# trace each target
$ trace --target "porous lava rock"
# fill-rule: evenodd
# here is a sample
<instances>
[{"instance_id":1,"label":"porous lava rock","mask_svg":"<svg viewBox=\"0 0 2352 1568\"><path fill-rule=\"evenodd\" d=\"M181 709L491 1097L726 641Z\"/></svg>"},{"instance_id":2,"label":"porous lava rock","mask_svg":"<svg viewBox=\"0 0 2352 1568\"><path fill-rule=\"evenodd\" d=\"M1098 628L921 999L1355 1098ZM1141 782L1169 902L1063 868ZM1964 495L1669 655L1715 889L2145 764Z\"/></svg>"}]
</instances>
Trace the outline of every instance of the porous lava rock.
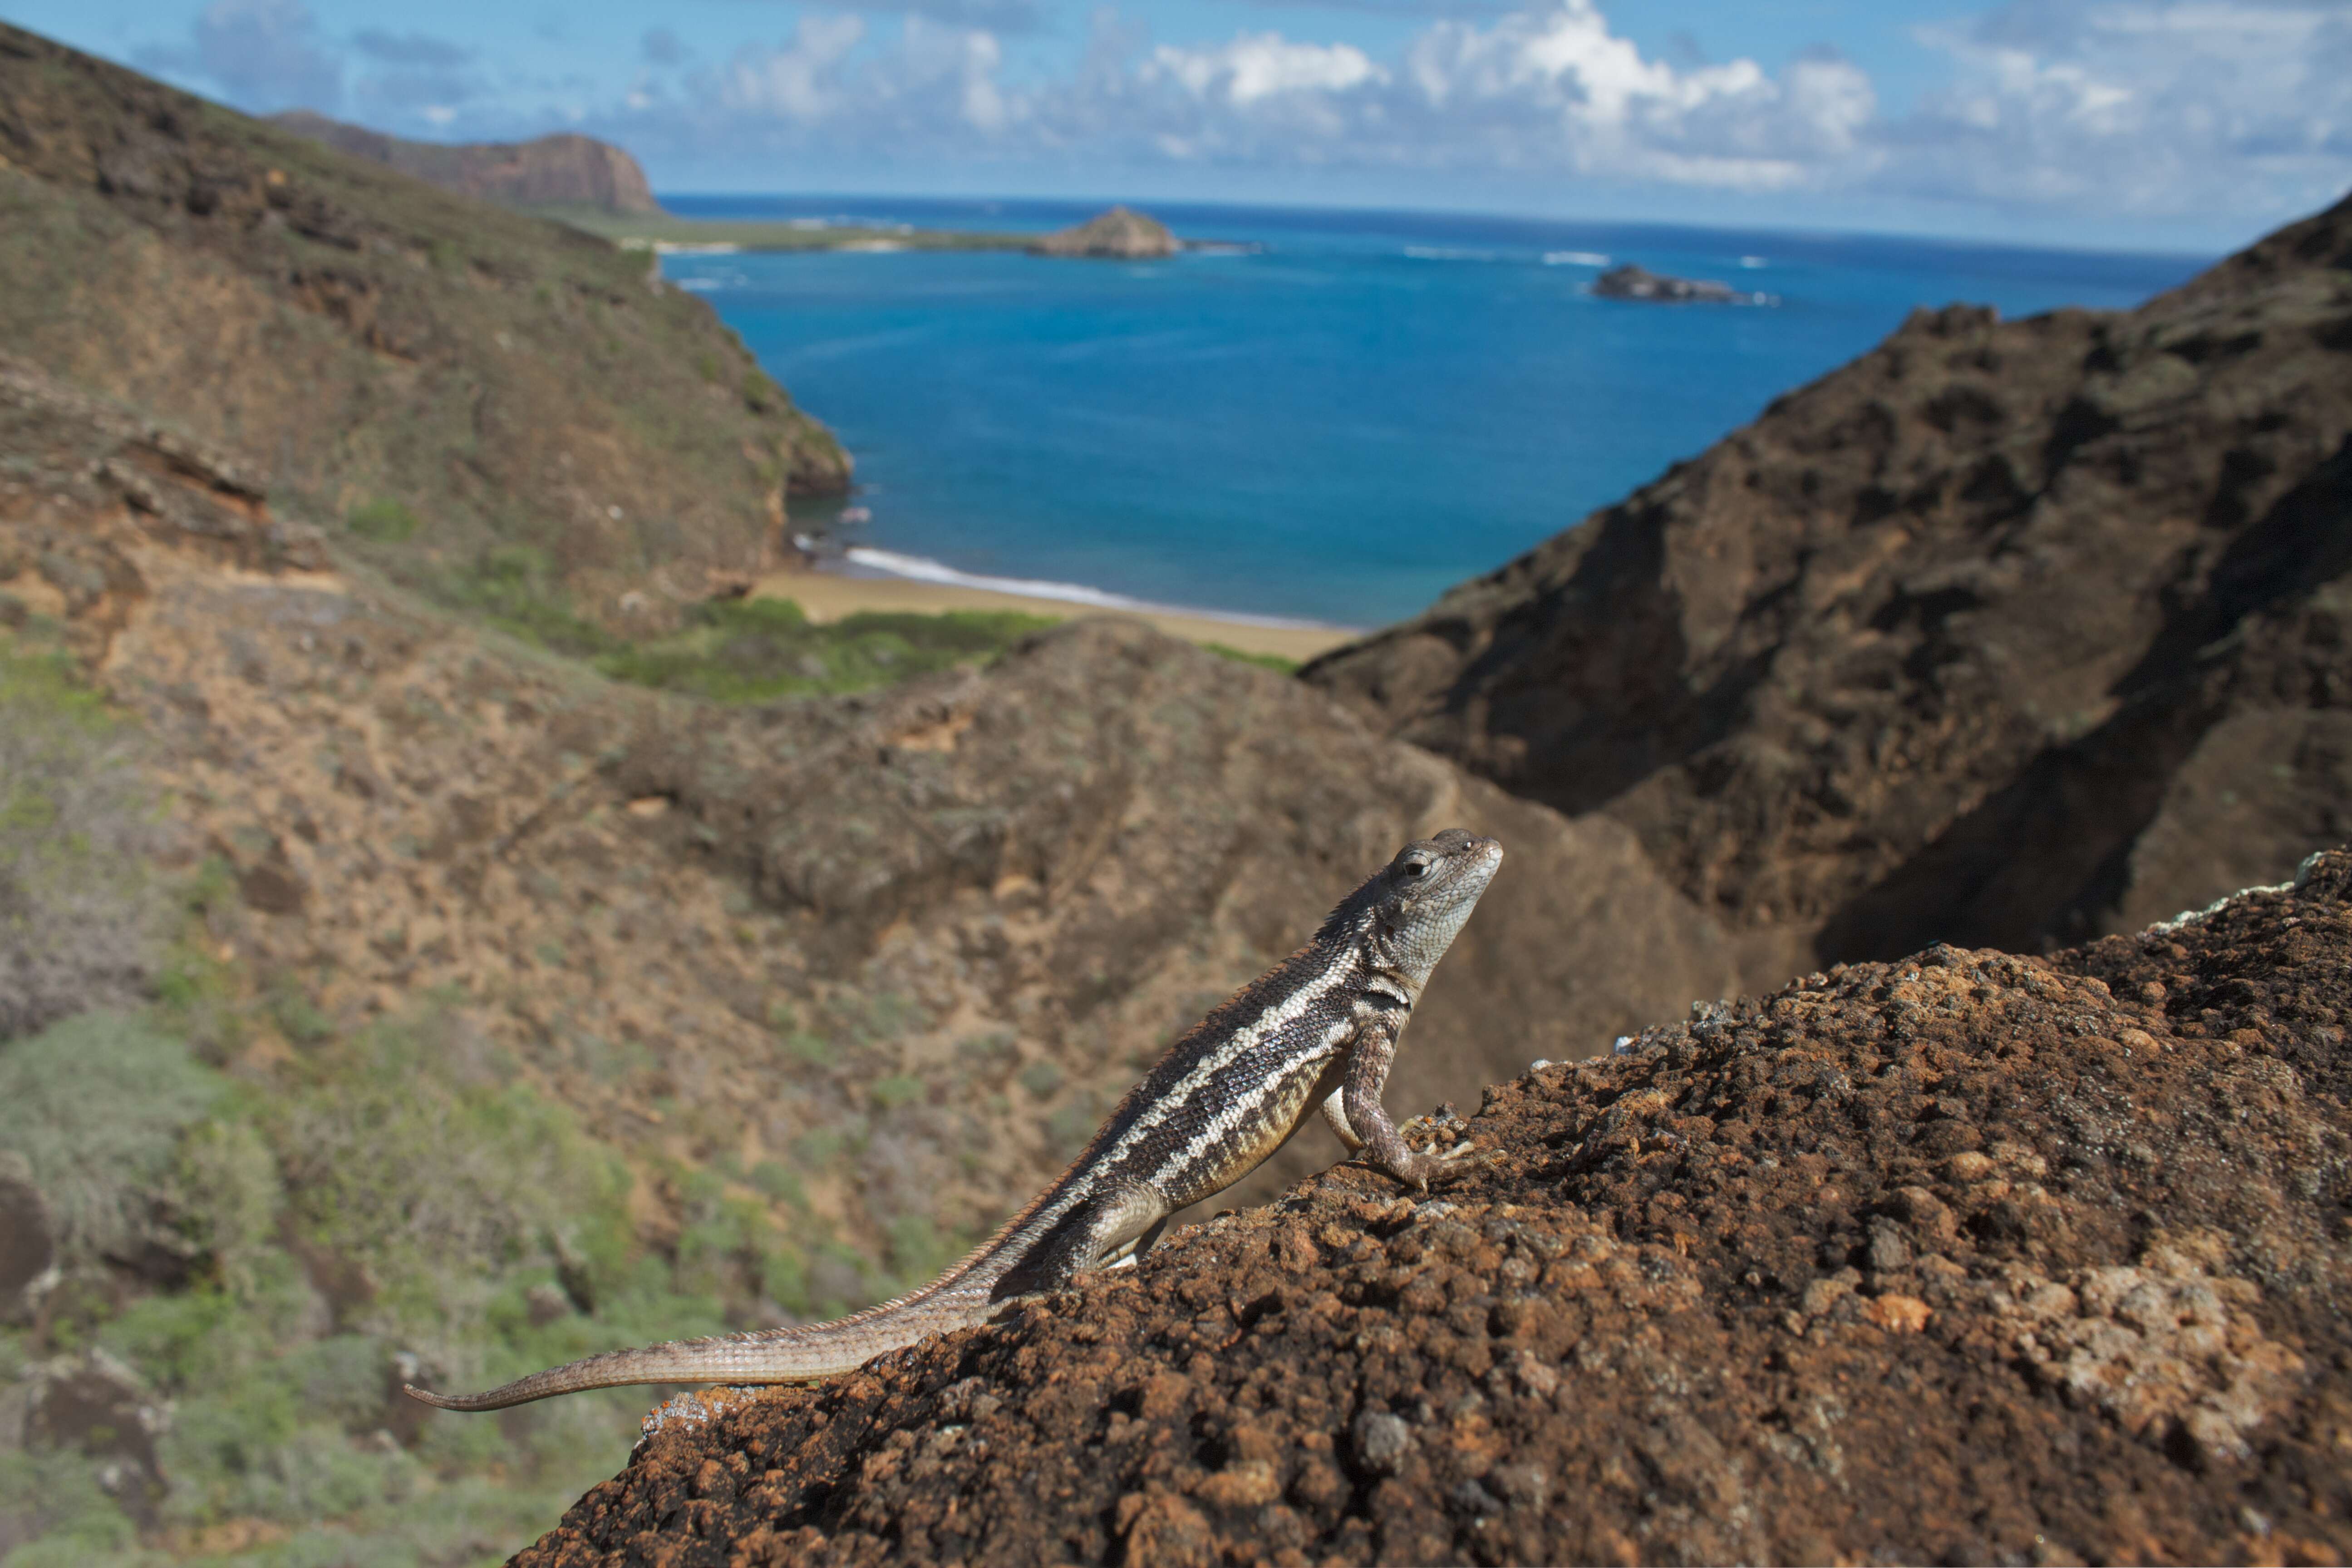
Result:
<instances>
[{"instance_id":1,"label":"porous lava rock","mask_svg":"<svg viewBox=\"0 0 2352 1568\"><path fill-rule=\"evenodd\" d=\"M2293 886L2253 889L2202 914L2042 959L1938 946L1900 962L1844 966L1643 1033L1611 1058L1531 1068L1457 1128L1475 1149L1435 1195L1417 1201L1362 1167L1338 1167L1267 1206L1191 1227L1141 1262L813 1389L723 1392L665 1406L621 1474L588 1493L521 1563L1105 1563L1717 1561L2341 1561L2352 1546L2352 1334L2341 1311L2352 1258L2352 855L2315 857Z\"/></svg>"},{"instance_id":2,"label":"porous lava rock","mask_svg":"<svg viewBox=\"0 0 2352 1568\"><path fill-rule=\"evenodd\" d=\"M2023 952L2132 929L2260 880L2352 831L2352 203L2345 201L2126 314L2065 310L2011 322L1973 306L1919 311L1870 354L1774 401L1752 425L1497 571L1452 590L1424 613L1303 672L1381 727L1570 815L1601 811L1633 827L1660 869L1737 929L1787 931L1823 961L1891 957L1940 939Z\"/></svg>"}]
</instances>

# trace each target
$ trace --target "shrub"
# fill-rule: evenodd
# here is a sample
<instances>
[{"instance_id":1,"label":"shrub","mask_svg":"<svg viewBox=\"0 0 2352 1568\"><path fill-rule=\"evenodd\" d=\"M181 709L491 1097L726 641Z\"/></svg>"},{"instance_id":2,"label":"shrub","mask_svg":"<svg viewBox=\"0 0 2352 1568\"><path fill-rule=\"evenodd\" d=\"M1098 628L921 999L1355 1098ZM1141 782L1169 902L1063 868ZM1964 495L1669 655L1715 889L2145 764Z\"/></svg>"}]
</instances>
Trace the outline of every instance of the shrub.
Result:
<instances>
[{"instance_id":1,"label":"shrub","mask_svg":"<svg viewBox=\"0 0 2352 1568\"><path fill-rule=\"evenodd\" d=\"M606 654L622 646L613 637L574 613L551 560L544 551L524 544L508 544L484 551L467 568L443 572L432 585L435 595L456 607L475 612L504 631L552 651L581 657Z\"/></svg>"},{"instance_id":2,"label":"shrub","mask_svg":"<svg viewBox=\"0 0 2352 1568\"><path fill-rule=\"evenodd\" d=\"M79 679L66 657L0 653L0 1041L33 1032L52 1021L89 1008L131 1005L149 988L161 955L169 906L146 867L162 844L164 831L150 811L137 770L137 732Z\"/></svg>"},{"instance_id":3,"label":"shrub","mask_svg":"<svg viewBox=\"0 0 2352 1568\"><path fill-rule=\"evenodd\" d=\"M611 677L720 701L766 700L786 696L856 691L995 656L1029 633L1054 624L1048 619L1011 612L955 612L939 615L862 613L828 625L813 624L793 600L758 598L706 602L694 608L688 626L675 636L608 653L598 664Z\"/></svg>"},{"instance_id":4,"label":"shrub","mask_svg":"<svg viewBox=\"0 0 2352 1568\"><path fill-rule=\"evenodd\" d=\"M591 1142L566 1111L511 1078L468 1026L436 1009L416 1018L383 1024L319 1052L314 1085L259 1108L286 1179L289 1220L308 1240L361 1265L384 1289L377 1311L412 1332L436 1337L469 1315L467 1283L522 1264L550 1267L566 1247L591 1254L591 1263L618 1268L631 1236L623 1206L629 1176L617 1160Z\"/></svg>"},{"instance_id":5,"label":"shrub","mask_svg":"<svg viewBox=\"0 0 2352 1568\"><path fill-rule=\"evenodd\" d=\"M396 500L378 498L351 508L346 516L346 525L350 531L362 538L383 543L404 542L417 531L421 521L411 510Z\"/></svg>"},{"instance_id":6,"label":"shrub","mask_svg":"<svg viewBox=\"0 0 2352 1568\"><path fill-rule=\"evenodd\" d=\"M160 1033L138 1016L100 1012L75 1016L0 1052L0 1145L24 1152L58 1222L60 1241L69 1255L93 1257L121 1250L148 1229L157 1200L168 1194L180 1134L210 1109L227 1089L227 1079L194 1061L184 1043Z\"/></svg>"}]
</instances>

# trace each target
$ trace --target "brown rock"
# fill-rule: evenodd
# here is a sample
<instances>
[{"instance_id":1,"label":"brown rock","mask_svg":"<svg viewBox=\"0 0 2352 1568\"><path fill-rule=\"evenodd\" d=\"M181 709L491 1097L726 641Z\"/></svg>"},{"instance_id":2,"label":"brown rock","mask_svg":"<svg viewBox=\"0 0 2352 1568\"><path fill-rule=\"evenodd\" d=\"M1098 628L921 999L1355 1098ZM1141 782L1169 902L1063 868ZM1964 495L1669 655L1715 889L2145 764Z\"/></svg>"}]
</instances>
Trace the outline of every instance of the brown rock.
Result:
<instances>
[{"instance_id":1,"label":"brown rock","mask_svg":"<svg viewBox=\"0 0 2352 1568\"><path fill-rule=\"evenodd\" d=\"M46 1277L56 1261L56 1238L46 1203L28 1179L0 1166L0 1323L17 1323L31 1315L30 1289Z\"/></svg>"},{"instance_id":2,"label":"brown rock","mask_svg":"<svg viewBox=\"0 0 2352 1568\"><path fill-rule=\"evenodd\" d=\"M1979 308L1919 311L1873 353L1776 401L1755 424L1496 573L1455 588L1422 616L1316 663L1304 673L1378 725L1571 816L1599 811L1628 825L1678 888L1739 930L1785 931L1813 943L1822 960L1892 956L1941 938L2021 950L2128 928L2284 874L2303 855L2342 836L2352 785L2352 201L2344 202L2128 314L2065 310L2010 323Z\"/></svg>"},{"instance_id":3,"label":"brown rock","mask_svg":"<svg viewBox=\"0 0 2352 1568\"><path fill-rule=\"evenodd\" d=\"M134 1519L149 1529L157 1525L164 1484L153 1438L163 1424L163 1412L127 1369L101 1352L45 1367L37 1377L23 1434L28 1446L69 1448L101 1461L97 1477L101 1487Z\"/></svg>"}]
</instances>

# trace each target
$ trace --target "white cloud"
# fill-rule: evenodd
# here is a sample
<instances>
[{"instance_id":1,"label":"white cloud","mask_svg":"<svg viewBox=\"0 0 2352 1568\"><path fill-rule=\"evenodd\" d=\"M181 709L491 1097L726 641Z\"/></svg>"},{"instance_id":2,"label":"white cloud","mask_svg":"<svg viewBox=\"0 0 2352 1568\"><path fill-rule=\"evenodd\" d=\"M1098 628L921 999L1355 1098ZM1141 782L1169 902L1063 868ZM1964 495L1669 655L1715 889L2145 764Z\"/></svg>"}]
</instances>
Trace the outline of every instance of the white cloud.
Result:
<instances>
[{"instance_id":1,"label":"white cloud","mask_svg":"<svg viewBox=\"0 0 2352 1568\"><path fill-rule=\"evenodd\" d=\"M2282 216L2331 200L2352 176L2352 14L2340 7L2261 0L2224 6L2196 0L2047 0L1994 12L1969 27L1920 29L1919 37L1948 57L1952 75L1906 122L1885 128L1888 181L1917 194L2014 206L2079 205L2085 212L2131 216L2202 212Z\"/></svg>"},{"instance_id":2,"label":"white cloud","mask_svg":"<svg viewBox=\"0 0 2352 1568\"><path fill-rule=\"evenodd\" d=\"M342 106L342 62L321 37L314 16L299 0L215 0L194 19L186 43L134 49L132 63L163 74L202 81L223 92L232 102L261 113L300 106L331 112Z\"/></svg>"},{"instance_id":3,"label":"white cloud","mask_svg":"<svg viewBox=\"0 0 2352 1568\"><path fill-rule=\"evenodd\" d=\"M1341 93L1366 84L1385 84L1390 77L1354 46L1293 43L1276 33L1243 34L1226 45L1186 50L1163 45L1155 50L1143 74L1146 81L1160 75L1181 85L1197 98L1219 98L1236 108L1246 108L1263 99L1287 92Z\"/></svg>"},{"instance_id":4,"label":"white cloud","mask_svg":"<svg viewBox=\"0 0 2352 1568\"><path fill-rule=\"evenodd\" d=\"M1831 201L2059 216L2080 226L2109 218L2241 231L2326 204L2352 184L2352 6L2340 0L2028 0L1916 34L1943 59L1943 72L1903 115L1886 114L1867 72L1825 47L1781 62L1702 59L1693 46L1653 56L1615 27L1603 0L1377 0L1394 14L1426 16L1386 55L1347 39L1344 14L1307 9L1318 32L1244 27L1221 42L1153 45L1143 24L1099 4L1065 63L1031 43L1013 64L1001 39L1045 13L1036 0L841 0L803 9L792 34L701 65L668 33L648 34L637 53L665 68L613 85L604 104L574 99L531 113L496 107L486 63L436 37L377 31L329 40L301 0L210 0L183 46L143 51L140 62L216 89L243 108L347 104L395 128L476 137L525 135L560 117L618 138L668 167L771 173L814 183L916 173L955 184L960 163L1122 183L1150 168L1356 171L1358 187L1419 200L1465 185L1552 193L1567 183L1767 194Z\"/></svg>"},{"instance_id":5,"label":"white cloud","mask_svg":"<svg viewBox=\"0 0 2352 1568\"><path fill-rule=\"evenodd\" d=\"M720 105L730 110L810 124L827 120L847 100L842 88L842 67L866 34L861 17L803 14L792 40L777 48L745 47L727 67L719 85Z\"/></svg>"}]
</instances>

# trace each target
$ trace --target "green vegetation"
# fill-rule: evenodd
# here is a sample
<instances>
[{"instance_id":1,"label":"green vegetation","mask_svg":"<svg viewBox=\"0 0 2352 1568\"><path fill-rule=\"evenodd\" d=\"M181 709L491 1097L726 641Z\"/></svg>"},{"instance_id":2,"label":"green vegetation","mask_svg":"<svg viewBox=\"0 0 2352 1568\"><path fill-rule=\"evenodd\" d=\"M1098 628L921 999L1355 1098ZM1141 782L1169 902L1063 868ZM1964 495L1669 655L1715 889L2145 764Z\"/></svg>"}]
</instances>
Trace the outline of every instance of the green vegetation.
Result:
<instances>
[{"instance_id":1,"label":"green vegetation","mask_svg":"<svg viewBox=\"0 0 2352 1568\"><path fill-rule=\"evenodd\" d=\"M722 1331L773 1313L856 1304L932 1266L953 1244L912 1223L893 1229L887 1272L848 1252L801 1215L787 1240L766 1198L804 1203L791 1172L762 1164L745 1193L715 1166L671 1170L685 1225L667 1253L646 1248L629 1218L630 1172L446 1007L437 1005L321 1044L267 1085L240 1083L199 1063L158 1015L83 1014L0 1053L0 1146L22 1151L67 1236L67 1275L42 1347L0 1334L0 1394L38 1356L102 1350L174 1410L155 1450L163 1482L153 1520L171 1540L201 1541L215 1526L275 1546L238 1561L454 1563L497 1559L544 1528L625 1451L647 1394L624 1391L580 1396L490 1420L423 1415L396 1393L403 1379L477 1387L613 1346ZM143 1562L133 1521L103 1487L108 1454L101 1450L0 1453L0 1531L34 1527L42 1540L10 1563ZM144 1236L187 1260L184 1283L123 1295L100 1254L118 1254Z\"/></svg>"},{"instance_id":2,"label":"green vegetation","mask_svg":"<svg viewBox=\"0 0 2352 1568\"><path fill-rule=\"evenodd\" d=\"M444 998L351 1032L320 1011L291 973L256 977L221 957L205 925L239 900L227 865L209 859L174 890L132 875L152 815L135 784L139 733L48 652L0 644L0 965L44 978L39 1012L20 1006L0 1030L0 1142L8 1171L42 1192L62 1269L35 1328L0 1326L0 1405L21 1409L51 1367L130 1382L125 1398L169 1404L171 1421L151 1438L100 1426L74 1445L0 1449L0 1532L12 1565L184 1562L451 1564L497 1561L542 1531L628 1448L646 1391L597 1393L487 1420L425 1414L397 1393L403 1380L477 1387L606 1348L726 1330L874 1300L950 1244L911 1225L892 1231L887 1259L858 1256L813 1216L798 1173L772 1161L744 1172L730 1158L635 1173ZM672 1243L649 1246L631 1209L644 1176L676 1194L681 1227ZM237 1051L258 1033L283 1036L298 1051L266 1068ZM877 1101L919 1114L912 1079L882 1084ZM51 940L52 924L106 956ZM530 587L527 556L502 581Z\"/></svg>"},{"instance_id":3,"label":"green vegetation","mask_svg":"<svg viewBox=\"0 0 2352 1568\"><path fill-rule=\"evenodd\" d=\"M597 660L600 668L618 679L721 701L759 701L784 696L858 690L995 656L1024 636L1054 624L1048 619L1009 612L954 612L938 615L863 613L824 626L811 622L791 600L709 601L696 607L686 628L671 637L612 653Z\"/></svg>"},{"instance_id":4,"label":"green vegetation","mask_svg":"<svg viewBox=\"0 0 2352 1568\"><path fill-rule=\"evenodd\" d=\"M1295 675L1300 668L1300 661L1272 653L1253 653L1215 642L1201 644L1204 650L1233 661L1262 667L1284 675Z\"/></svg>"},{"instance_id":5,"label":"green vegetation","mask_svg":"<svg viewBox=\"0 0 2352 1568\"><path fill-rule=\"evenodd\" d=\"M226 1089L226 1080L191 1059L184 1045L131 1016L92 1011L65 1019L0 1053L0 1146L25 1155L69 1256L86 1259L126 1252L148 1224L152 1195L173 1163L180 1132L206 1111Z\"/></svg>"},{"instance_id":6,"label":"green vegetation","mask_svg":"<svg viewBox=\"0 0 2352 1568\"><path fill-rule=\"evenodd\" d=\"M399 543L406 541L417 531L421 521L409 508L395 500L378 498L353 507L346 515L346 525L352 532L362 538L382 543Z\"/></svg>"},{"instance_id":7,"label":"green vegetation","mask_svg":"<svg viewBox=\"0 0 2352 1568\"><path fill-rule=\"evenodd\" d=\"M723 702L753 702L785 697L857 691L999 655L1025 635L1057 624L1051 619L1012 612L862 613L831 624L814 623L793 601L765 598L705 601L690 610L685 626L668 636L638 643L618 637L575 614L544 552L511 544L483 552L466 572L444 572L433 584L436 596L532 644L586 659L614 679Z\"/></svg>"},{"instance_id":8,"label":"green vegetation","mask_svg":"<svg viewBox=\"0 0 2352 1568\"><path fill-rule=\"evenodd\" d=\"M160 952L166 906L145 868L160 831L137 780L138 735L108 710L62 652L26 645L38 627L28 627L25 638L0 638L0 1041L87 1008L131 1004L149 984Z\"/></svg>"}]
</instances>

